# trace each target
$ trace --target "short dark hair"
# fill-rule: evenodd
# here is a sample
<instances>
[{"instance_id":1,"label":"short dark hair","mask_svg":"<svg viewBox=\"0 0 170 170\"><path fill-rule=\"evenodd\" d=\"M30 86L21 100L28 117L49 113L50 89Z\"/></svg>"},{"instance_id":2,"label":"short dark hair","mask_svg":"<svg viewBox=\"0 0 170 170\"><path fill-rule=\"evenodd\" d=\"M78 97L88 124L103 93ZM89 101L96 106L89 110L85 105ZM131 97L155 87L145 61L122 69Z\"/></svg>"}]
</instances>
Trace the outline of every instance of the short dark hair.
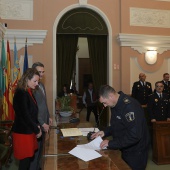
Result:
<instances>
[{"instance_id":1,"label":"short dark hair","mask_svg":"<svg viewBox=\"0 0 170 170\"><path fill-rule=\"evenodd\" d=\"M155 84L156 87L158 83L162 83L160 84L164 85L162 81L157 81Z\"/></svg>"},{"instance_id":2,"label":"short dark hair","mask_svg":"<svg viewBox=\"0 0 170 170\"><path fill-rule=\"evenodd\" d=\"M167 75L169 75L169 73L164 73L163 76L164 77Z\"/></svg>"},{"instance_id":3,"label":"short dark hair","mask_svg":"<svg viewBox=\"0 0 170 170\"><path fill-rule=\"evenodd\" d=\"M44 65L43 64L39 62L35 62L32 66L32 68L36 68L37 66L44 67Z\"/></svg>"},{"instance_id":4,"label":"short dark hair","mask_svg":"<svg viewBox=\"0 0 170 170\"><path fill-rule=\"evenodd\" d=\"M108 85L102 85L99 90L99 96L101 97L108 98L109 94L111 93L115 93L116 92L114 88Z\"/></svg>"}]
</instances>

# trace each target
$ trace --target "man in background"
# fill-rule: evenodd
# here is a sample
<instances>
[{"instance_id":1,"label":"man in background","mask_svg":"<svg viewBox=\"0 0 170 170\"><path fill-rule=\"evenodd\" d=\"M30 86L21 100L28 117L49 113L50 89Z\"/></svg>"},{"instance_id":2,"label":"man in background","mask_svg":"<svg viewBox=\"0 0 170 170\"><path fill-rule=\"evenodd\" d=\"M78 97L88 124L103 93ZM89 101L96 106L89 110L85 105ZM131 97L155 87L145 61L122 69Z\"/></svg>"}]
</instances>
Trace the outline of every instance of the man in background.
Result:
<instances>
[{"instance_id":1,"label":"man in background","mask_svg":"<svg viewBox=\"0 0 170 170\"><path fill-rule=\"evenodd\" d=\"M98 121L97 105L97 95L93 88L93 83L91 82L89 83L88 84L88 89L84 92L83 97L83 103L87 109L87 112L86 121L89 121L91 112L93 112L95 117L96 124L100 123Z\"/></svg>"},{"instance_id":2,"label":"man in background","mask_svg":"<svg viewBox=\"0 0 170 170\"><path fill-rule=\"evenodd\" d=\"M151 83L146 81L146 75L144 73L140 73L139 76L139 81L138 81L133 84L132 91L132 97L136 99L141 105L145 105L147 104L149 95L153 94L152 93L152 88Z\"/></svg>"},{"instance_id":3,"label":"man in background","mask_svg":"<svg viewBox=\"0 0 170 170\"><path fill-rule=\"evenodd\" d=\"M37 62L33 64L32 67L33 68L37 69L40 75L40 80L39 84L37 88L34 92L33 94L36 100L38 108L38 120L42 129L42 136L39 140L38 138L38 149L36 153L35 154L34 160L31 163L30 169L38 170L42 168L40 168L41 161L41 157L43 148L43 144L45 137L45 133L48 133L49 131L50 125L52 125L52 118L51 120L47 104L46 96L46 92L43 82L42 84L42 80L44 76L45 71L43 63ZM34 167L36 166L36 162L38 162L39 167Z\"/></svg>"},{"instance_id":4,"label":"man in background","mask_svg":"<svg viewBox=\"0 0 170 170\"><path fill-rule=\"evenodd\" d=\"M164 93L163 92L164 86L162 81L159 81L155 83L155 91L149 98L147 106L148 113L150 118L151 122L162 121L170 121L170 104L168 94Z\"/></svg>"},{"instance_id":5,"label":"man in background","mask_svg":"<svg viewBox=\"0 0 170 170\"><path fill-rule=\"evenodd\" d=\"M163 75L163 79L162 82L164 86L163 91L163 93L166 93L170 99L170 87L169 74L168 73L164 73Z\"/></svg>"}]
</instances>

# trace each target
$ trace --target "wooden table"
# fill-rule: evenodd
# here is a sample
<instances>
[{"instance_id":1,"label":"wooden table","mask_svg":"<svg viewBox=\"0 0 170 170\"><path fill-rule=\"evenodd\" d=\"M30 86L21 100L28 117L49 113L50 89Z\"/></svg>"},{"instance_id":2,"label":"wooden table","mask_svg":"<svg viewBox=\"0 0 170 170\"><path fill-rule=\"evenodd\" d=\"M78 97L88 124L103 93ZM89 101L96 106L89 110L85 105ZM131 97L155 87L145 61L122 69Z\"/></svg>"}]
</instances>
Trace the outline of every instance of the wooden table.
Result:
<instances>
[{"instance_id":1,"label":"wooden table","mask_svg":"<svg viewBox=\"0 0 170 170\"><path fill-rule=\"evenodd\" d=\"M70 137L63 137L61 132L60 129L63 128L71 128L76 127L80 128L91 127L93 126L89 123L84 122L76 123L68 123L66 120L65 123L61 123L60 120L58 124L57 122L57 128L56 130L54 126L50 131L49 139L46 141L44 150L43 161L43 166L44 170L82 170L80 169L87 170L130 170L129 166L122 160L121 156L120 151L116 150L102 150L98 153L102 154L102 157L86 162L68 153L71 150L78 144L83 144L88 143L87 139L88 138L84 136Z\"/></svg>"}]
</instances>

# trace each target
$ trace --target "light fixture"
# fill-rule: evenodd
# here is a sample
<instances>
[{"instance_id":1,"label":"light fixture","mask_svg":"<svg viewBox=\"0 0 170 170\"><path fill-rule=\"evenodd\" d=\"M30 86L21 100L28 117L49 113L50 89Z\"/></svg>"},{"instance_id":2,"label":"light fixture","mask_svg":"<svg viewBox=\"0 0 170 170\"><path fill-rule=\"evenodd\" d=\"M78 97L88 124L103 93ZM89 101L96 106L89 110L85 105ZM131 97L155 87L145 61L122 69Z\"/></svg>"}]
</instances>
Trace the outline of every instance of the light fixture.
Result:
<instances>
[{"instance_id":1,"label":"light fixture","mask_svg":"<svg viewBox=\"0 0 170 170\"><path fill-rule=\"evenodd\" d=\"M149 51L146 51L145 56L145 60L148 64L152 64L151 65L156 63L157 59L157 51L155 50L148 50Z\"/></svg>"}]
</instances>

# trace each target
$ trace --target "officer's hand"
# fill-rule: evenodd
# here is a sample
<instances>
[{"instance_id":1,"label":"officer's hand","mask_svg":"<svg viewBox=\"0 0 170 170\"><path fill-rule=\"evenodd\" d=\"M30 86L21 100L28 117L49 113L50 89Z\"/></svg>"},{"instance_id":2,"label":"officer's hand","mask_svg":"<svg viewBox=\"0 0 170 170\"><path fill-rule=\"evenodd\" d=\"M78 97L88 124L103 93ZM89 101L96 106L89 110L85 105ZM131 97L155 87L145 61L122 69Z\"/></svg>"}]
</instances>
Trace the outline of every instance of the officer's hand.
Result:
<instances>
[{"instance_id":1,"label":"officer's hand","mask_svg":"<svg viewBox=\"0 0 170 170\"><path fill-rule=\"evenodd\" d=\"M152 124L154 122L156 122L156 119L151 119Z\"/></svg>"},{"instance_id":2,"label":"officer's hand","mask_svg":"<svg viewBox=\"0 0 170 170\"><path fill-rule=\"evenodd\" d=\"M104 132L102 131L98 131L100 132L97 132L93 134L92 133L91 139L93 139L99 136L102 137L104 136Z\"/></svg>"},{"instance_id":3,"label":"officer's hand","mask_svg":"<svg viewBox=\"0 0 170 170\"><path fill-rule=\"evenodd\" d=\"M167 121L170 121L170 118L167 118Z\"/></svg>"},{"instance_id":4,"label":"officer's hand","mask_svg":"<svg viewBox=\"0 0 170 170\"><path fill-rule=\"evenodd\" d=\"M109 140L106 140L102 141L100 145L101 149L105 149L103 148L108 147Z\"/></svg>"}]
</instances>

